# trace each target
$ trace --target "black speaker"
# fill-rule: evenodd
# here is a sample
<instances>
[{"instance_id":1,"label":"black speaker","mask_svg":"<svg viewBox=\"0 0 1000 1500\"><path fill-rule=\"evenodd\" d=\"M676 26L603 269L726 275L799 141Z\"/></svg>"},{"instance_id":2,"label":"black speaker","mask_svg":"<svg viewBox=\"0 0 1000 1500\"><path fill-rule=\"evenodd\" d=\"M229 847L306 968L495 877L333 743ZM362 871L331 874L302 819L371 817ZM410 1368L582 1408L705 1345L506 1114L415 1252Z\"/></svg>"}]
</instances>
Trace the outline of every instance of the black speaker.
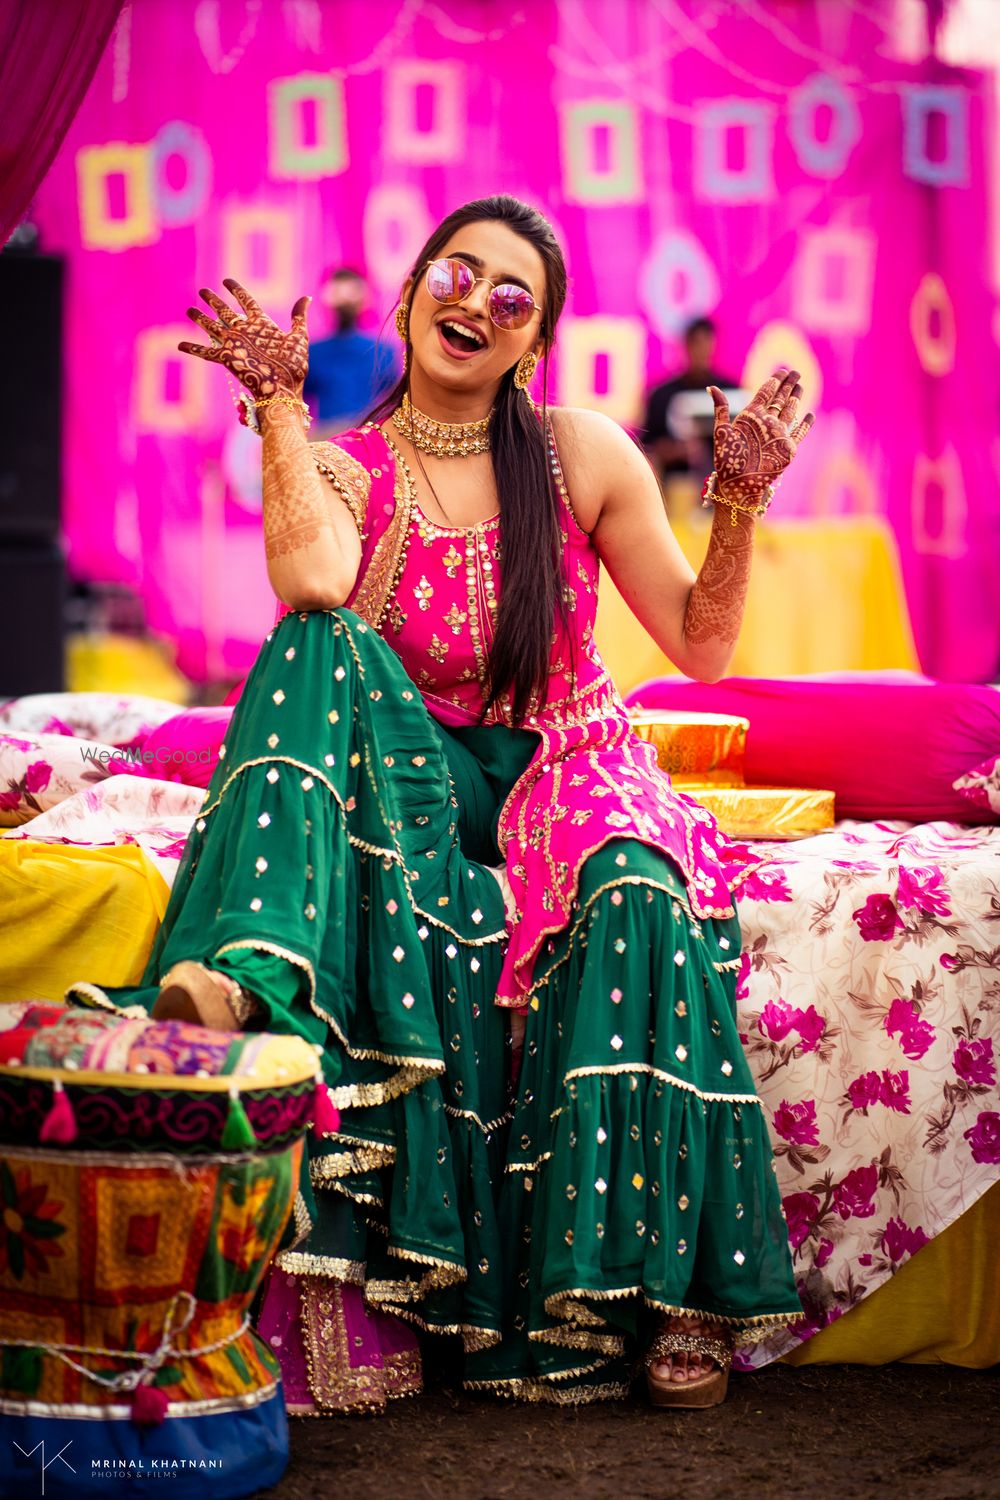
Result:
<instances>
[{"instance_id":1,"label":"black speaker","mask_svg":"<svg viewBox=\"0 0 1000 1500\"><path fill-rule=\"evenodd\" d=\"M7 415L0 450L0 540L12 539L55 542L59 533L61 509L61 426L63 261L58 257L8 252L0 255L0 311L8 355L0 362L0 409Z\"/></svg>"},{"instance_id":2,"label":"black speaker","mask_svg":"<svg viewBox=\"0 0 1000 1500\"><path fill-rule=\"evenodd\" d=\"M0 577L5 617L14 626L0 632L0 701L37 693L62 691L64 687L64 623L66 588L65 562L59 543L10 542L0 539Z\"/></svg>"}]
</instances>

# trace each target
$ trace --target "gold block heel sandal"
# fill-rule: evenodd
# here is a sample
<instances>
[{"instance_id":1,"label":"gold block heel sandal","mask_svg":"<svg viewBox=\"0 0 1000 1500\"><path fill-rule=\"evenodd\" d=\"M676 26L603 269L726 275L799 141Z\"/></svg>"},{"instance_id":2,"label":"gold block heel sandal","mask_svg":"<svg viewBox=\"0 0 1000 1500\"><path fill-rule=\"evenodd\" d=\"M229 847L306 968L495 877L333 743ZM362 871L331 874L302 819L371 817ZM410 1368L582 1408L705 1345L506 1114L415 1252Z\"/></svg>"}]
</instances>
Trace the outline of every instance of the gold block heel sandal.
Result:
<instances>
[{"instance_id":1,"label":"gold block heel sandal","mask_svg":"<svg viewBox=\"0 0 1000 1500\"><path fill-rule=\"evenodd\" d=\"M257 1002L234 980L210 970L199 962L187 960L175 963L160 982L159 993L152 1010L153 1020L180 1020L203 1026L214 1030L235 1032L243 1030L246 1023L259 1009Z\"/></svg>"},{"instance_id":2,"label":"gold block heel sandal","mask_svg":"<svg viewBox=\"0 0 1000 1500\"><path fill-rule=\"evenodd\" d=\"M655 1407L686 1409L705 1409L721 1403L726 1397L732 1358L732 1340L662 1328L654 1337L644 1357L647 1388L650 1403ZM677 1381L655 1377L652 1366L679 1352L693 1353L713 1359L717 1366L695 1379Z\"/></svg>"}]
</instances>

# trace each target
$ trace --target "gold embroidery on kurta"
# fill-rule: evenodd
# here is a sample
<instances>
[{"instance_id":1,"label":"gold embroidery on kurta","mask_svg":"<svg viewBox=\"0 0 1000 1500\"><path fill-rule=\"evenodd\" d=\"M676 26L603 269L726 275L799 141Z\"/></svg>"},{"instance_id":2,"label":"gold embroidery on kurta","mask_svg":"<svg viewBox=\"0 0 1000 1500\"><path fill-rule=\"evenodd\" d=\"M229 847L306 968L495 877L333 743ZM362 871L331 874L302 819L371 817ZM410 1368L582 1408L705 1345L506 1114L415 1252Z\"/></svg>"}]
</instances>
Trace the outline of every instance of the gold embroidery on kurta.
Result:
<instances>
[{"instance_id":1,"label":"gold embroidery on kurta","mask_svg":"<svg viewBox=\"0 0 1000 1500\"><path fill-rule=\"evenodd\" d=\"M371 475L363 465L344 450L330 441L309 444L315 466L326 476L349 508L358 530L362 535L371 488Z\"/></svg>"}]
</instances>

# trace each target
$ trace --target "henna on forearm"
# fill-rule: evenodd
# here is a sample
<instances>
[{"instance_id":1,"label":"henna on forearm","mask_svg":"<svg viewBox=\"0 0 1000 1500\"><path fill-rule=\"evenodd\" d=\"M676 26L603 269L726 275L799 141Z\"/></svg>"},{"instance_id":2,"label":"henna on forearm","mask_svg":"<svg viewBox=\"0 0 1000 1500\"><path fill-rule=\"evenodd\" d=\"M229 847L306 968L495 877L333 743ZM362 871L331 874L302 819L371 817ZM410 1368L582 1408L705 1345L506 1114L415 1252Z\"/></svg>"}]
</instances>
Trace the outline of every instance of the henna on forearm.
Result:
<instances>
[{"instance_id":1,"label":"henna on forearm","mask_svg":"<svg viewBox=\"0 0 1000 1500\"><path fill-rule=\"evenodd\" d=\"M684 624L684 637L689 645L703 647L717 641L727 657L738 637L745 607L751 568L755 528L754 517L742 512L732 512L737 524L731 524L729 507L719 506L715 512L709 548L688 600Z\"/></svg>"},{"instance_id":2,"label":"henna on forearm","mask_svg":"<svg viewBox=\"0 0 1000 1500\"><path fill-rule=\"evenodd\" d=\"M715 405L714 441L716 506L708 552L688 598L684 621L684 642L697 649L699 665L722 671L728 664L743 619L749 583L755 531L755 513L769 493L769 486L779 478L815 421L812 412L797 422L799 399L802 393L797 372L779 369L760 389L733 421L724 395L716 386L707 387Z\"/></svg>"},{"instance_id":3,"label":"henna on forearm","mask_svg":"<svg viewBox=\"0 0 1000 1500\"><path fill-rule=\"evenodd\" d=\"M329 495L316 468L298 414L288 408L276 406L267 409L268 414L262 424L263 442L263 511L265 550L268 561L296 552L317 542L323 530L333 530Z\"/></svg>"},{"instance_id":4,"label":"henna on forearm","mask_svg":"<svg viewBox=\"0 0 1000 1500\"><path fill-rule=\"evenodd\" d=\"M334 608L348 599L362 561L359 529L349 505L317 470L315 450L307 441L298 413L288 407L274 406L262 411L264 523L265 548L269 578L277 596L294 608Z\"/></svg>"}]
</instances>

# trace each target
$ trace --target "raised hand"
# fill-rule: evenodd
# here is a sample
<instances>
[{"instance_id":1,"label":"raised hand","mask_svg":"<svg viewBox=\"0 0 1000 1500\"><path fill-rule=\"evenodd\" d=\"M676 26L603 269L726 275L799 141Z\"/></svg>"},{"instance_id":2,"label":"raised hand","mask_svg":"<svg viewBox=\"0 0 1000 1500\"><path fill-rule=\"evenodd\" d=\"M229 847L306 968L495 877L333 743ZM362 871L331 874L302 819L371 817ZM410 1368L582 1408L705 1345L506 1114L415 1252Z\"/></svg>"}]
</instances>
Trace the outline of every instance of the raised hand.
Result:
<instances>
[{"instance_id":1,"label":"raised hand","mask_svg":"<svg viewBox=\"0 0 1000 1500\"><path fill-rule=\"evenodd\" d=\"M799 403L802 393L798 372L779 369L760 388L749 404L732 420L726 398L716 386L708 387L715 406L714 447L717 495L740 505L753 505L790 463L799 445L814 423L815 417L811 411L797 421Z\"/></svg>"},{"instance_id":2,"label":"raised hand","mask_svg":"<svg viewBox=\"0 0 1000 1500\"><path fill-rule=\"evenodd\" d=\"M228 278L222 283L243 311L238 313L210 289L201 289L199 294L217 315L214 319L195 308L188 308L187 316L201 327L213 341L213 347L182 341L178 350L222 365L239 379L257 401L283 393L300 400L308 365L308 338L306 314L310 299L304 296L298 299L292 310L290 331L285 332L274 323L245 289L233 279Z\"/></svg>"}]
</instances>

